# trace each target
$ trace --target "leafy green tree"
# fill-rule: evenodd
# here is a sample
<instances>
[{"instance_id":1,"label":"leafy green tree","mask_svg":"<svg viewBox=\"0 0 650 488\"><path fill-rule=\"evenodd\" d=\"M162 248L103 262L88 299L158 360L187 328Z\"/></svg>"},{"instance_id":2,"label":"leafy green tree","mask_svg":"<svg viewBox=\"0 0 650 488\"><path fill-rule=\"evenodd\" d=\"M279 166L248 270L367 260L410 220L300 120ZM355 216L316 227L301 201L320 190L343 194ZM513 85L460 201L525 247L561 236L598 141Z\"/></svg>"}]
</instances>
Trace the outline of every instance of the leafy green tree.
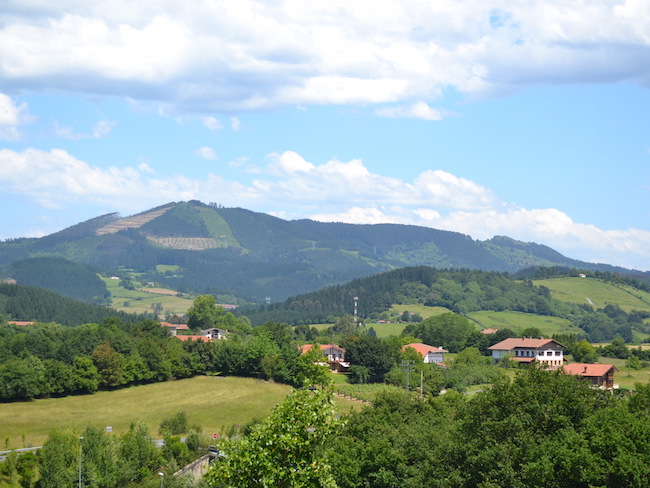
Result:
<instances>
[{"instance_id":1,"label":"leafy green tree","mask_svg":"<svg viewBox=\"0 0 650 488\"><path fill-rule=\"evenodd\" d=\"M581 363L593 363L597 361L599 356L597 351L595 347L585 339L583 339L573 344L571 349L574 361Z\"/></svg>"},{"instance_id":2,"label":"leafy green tree","mask_svg":"<svg viewBox=\"0 0 650 488\"><path fill-rule=\"evenodd\" d=\"M200 295L194 299L193 305L189 308L187 313L188 317L188 325L192 330L205 329L215 327L215 324L220 321L220 318L225 315L225 310L221 307L217 306L215 297L212 295Z\"/></svg>"},{"instance_id":3,"label":"leafy green tree","mask_svg":"<svg viewBox=\"0 0 650 488\"><path fill-rule=\"evenodd\" d=\"M367 336L360 337L351 337L344 342L343 346L346 350L346 361L350 361L351 365L367 367L370 375L369 382L382 382L385 374L397 363L399 356L399 347L397 343L393 344L379 338Z\"/></svg>"},{"instance_id":4,"label":"leafy green tree","mask_svg":"<svg viewBox=\"0 0 650 488\"><path fill-rule=\"evenodd\" d=\"M224 455L220 462L212 464L206 477L209 486L218 487L222 486L248 488L252 486L288 488L333 488L337 486L323 449L324 444L337 432L340 422L335 416L335 407L330 390L314 390L293 390L281 404L277 406L266 420L254 426L250 435L239 441L222 441L219 446Z\"/></svg>"},{"instance_id":5,"label":"leafy green tree","mask_svg":"<svg viewBox=\"0 0 650 488\"><path fill-rule=\"evenodd\" d=\"M78 466L80 438L71 434L52 431L49 435L40 452L40 463L39 467L40 477L38 484L38 488L49 488L72 487L78 479Z\"/></svg>"},{"instance_id":6,"label":"leafy green tree","mask_svg":"<svg viewBox=\"0 0 650 488\"><path fill-rule=\"evenodd\" d=\"M122 355L113 349L108 342L104 342L93 350L91 357L100 377L100 386L109 387L115 387L124 383L122 371Z\"/></svg>"}]
</instances>

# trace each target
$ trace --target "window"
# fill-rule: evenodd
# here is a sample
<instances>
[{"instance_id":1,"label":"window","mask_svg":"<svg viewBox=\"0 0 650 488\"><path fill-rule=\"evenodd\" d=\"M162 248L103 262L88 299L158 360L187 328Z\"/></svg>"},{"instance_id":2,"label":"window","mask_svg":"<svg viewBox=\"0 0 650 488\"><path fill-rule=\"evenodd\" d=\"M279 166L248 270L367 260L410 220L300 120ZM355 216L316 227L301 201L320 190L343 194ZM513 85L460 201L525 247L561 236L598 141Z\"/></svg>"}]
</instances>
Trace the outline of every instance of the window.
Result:
<instances>
[{"instance_id":1,"label":"window","mask_svg":"<svg viewBox=\"0 0 650 488\"><path fill-rule=\"evenodd\" d=\"M546 354L548 356L552 356L553 352L551 351L547 351Z\"/></svg>"},{"instance_id":2,"label":"window","mask_svg":"<svg viewBox=\"0 0 650 488\"><path fill-rule=\"evenodd\" d=\"M555 351L555 356L561 356L562 352L560 351Z\"/></svg>"}]
</instances>

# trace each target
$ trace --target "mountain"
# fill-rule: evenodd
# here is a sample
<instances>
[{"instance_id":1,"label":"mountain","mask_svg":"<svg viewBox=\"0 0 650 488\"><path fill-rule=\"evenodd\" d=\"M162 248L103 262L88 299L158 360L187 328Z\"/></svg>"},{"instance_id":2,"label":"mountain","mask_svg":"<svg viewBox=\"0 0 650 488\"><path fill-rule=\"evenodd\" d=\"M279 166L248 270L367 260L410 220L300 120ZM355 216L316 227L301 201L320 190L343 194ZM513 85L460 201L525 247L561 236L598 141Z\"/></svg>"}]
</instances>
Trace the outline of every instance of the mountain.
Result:
<instances>
[{"instance_id":1,"label":"mountain","mask_svg":"<svg viewBox=\"0 0 650 488\"><path fill-rule=\"evenodd\" d=\"M315 222L310 220L289 221L239 208L227 208L191 201L168 204L125 218L115 213L103 215L41 238L15 239L0 243L0 266L35 257L58 257L108 272L125 268L137 271L142 279L184 292L226 294L260 303L269 297L274 301L381 272L408 266L432 266L437 268L474 269L512 273L531 266L564 266L629 274L633 271L602 264L586 263L568 258L546 246L499 237L482 242L460 233L408 225L388 224L366 225ZM159 271L158 265L174 265L177 271ZM4 278L14 278L5 265ZM649 279L650 275L636 272L639 279Z\"/></svg>"}]
</instances>

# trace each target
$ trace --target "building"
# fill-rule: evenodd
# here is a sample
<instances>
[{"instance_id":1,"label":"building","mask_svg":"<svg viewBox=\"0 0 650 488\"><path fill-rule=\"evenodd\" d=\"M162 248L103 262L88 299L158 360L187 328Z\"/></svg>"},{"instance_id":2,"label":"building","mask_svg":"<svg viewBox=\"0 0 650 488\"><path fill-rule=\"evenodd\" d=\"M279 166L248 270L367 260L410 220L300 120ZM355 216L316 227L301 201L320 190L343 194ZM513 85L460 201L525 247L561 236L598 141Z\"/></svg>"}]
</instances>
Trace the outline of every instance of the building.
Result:
<instances>
[{"instance_id":1,"label":"building","mask_svg":"<svg viewBox=\"0 0 650 488\"><path fill-rule=\"evenodd\" d=\"M169 330L171 335L173 336L177 336L179 330L180 331L188 331L189 329L188 325L186 324L174 324L166 322L160 322L161 326L165 327Z\"/></svg>"},{"instance_id":2,"label":"building","mask_svg":"<svg viewBox=\"0 0 650 488\"><path fill-rule=\"evenodd\" d=\"M347 371L350 365L349 362L345 362L345 349L335 345L329 344L319 346L326 360L322 364L327 364L332 371L339 372ZM306 344L301 347L301 354L305 354L315 346L312 344Z\"/></svg>"},{"instance_id":3,"label":"building","mask_svg":"<svg viewBox=\"0 0 650 488\"><path fill-rule=\"evenodd\" d=\"M208 337L211 339L216 340L221 340L226 339L226 335L230 332L228 331L223 329L217 328L208 328L210 329L203 330L201 331L201 335Z\"/></svg>"},{"instance_id":4,"label":"building","mask_svg":"<svg viewBox=\"0 0 650 488\"><path fill-rule=\"evenodd\" d=\"M197 342L195 341L202 342L212 342L214 341L210 338L202 335L176 335L175 337L180 340L184 342L190 341Z\"/></svg>"},{"instance_id":5,"label":"building","mask_svg":"<svg viewBox=\"0 0 650 488\"><path fill-rule=\"evenodd\" d=\"M595 387L607 389L618 388L614 383L614 373L619 370L614 365L604 364L599 364L571 363L563 366L563 370L566 374L579 376L590 382Z\"/></svg>"},{"instance_id":6,"label":"building","mask_svg":"<svg viewBox=\"0 0 650 488\"><path fill-rule=\"evenodd\" d=\"M519 363L529 364L534 362L542 365L551 370L557 369L563 366L564 360L563 354L564 350L564 346L558 342L552 339L542 338L508 338L488 348L492 353L492 363L495 364L506 358Z\"/></svg>"},{"instance_id":7,"label":"building","mask_svg":"<svg viewBox=\"0 0 650 488\"><path fill-rule=\"evenodd\" d=\"M436 347L421 343L413 343L403 346L402 351L406 350L407 348L411 348L418 352L422 356L425 364L426 363L440 364L444 362L444 354L449 352L441 347Z\"/></svg>"}]
</instances>

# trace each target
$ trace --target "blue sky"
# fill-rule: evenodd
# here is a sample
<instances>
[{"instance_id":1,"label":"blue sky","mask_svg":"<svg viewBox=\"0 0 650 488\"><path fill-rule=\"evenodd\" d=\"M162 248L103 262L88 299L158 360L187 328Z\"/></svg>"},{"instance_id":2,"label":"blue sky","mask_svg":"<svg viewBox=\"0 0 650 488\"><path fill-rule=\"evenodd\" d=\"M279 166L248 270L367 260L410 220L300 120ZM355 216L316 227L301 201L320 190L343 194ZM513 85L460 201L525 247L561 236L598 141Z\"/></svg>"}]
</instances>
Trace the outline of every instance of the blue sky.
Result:
<instances>
[{"instance_id":1,"label":"blue sky","mask_svg":"<svg viewBox=\"0 0 650 488\"><path fill-rule=\"evenodd\" d=\"M7 0L0 15L0 239L45 235L109 211L129 215L169 202L194 199L242 207L283 217L364 223L397 222L458 231L482 240L497 235L548 245L572 258L650 271L650 5L645 0L407 1L310 2L237 0L203 2L100 0Z\"/></svg>"}]
</instances>

